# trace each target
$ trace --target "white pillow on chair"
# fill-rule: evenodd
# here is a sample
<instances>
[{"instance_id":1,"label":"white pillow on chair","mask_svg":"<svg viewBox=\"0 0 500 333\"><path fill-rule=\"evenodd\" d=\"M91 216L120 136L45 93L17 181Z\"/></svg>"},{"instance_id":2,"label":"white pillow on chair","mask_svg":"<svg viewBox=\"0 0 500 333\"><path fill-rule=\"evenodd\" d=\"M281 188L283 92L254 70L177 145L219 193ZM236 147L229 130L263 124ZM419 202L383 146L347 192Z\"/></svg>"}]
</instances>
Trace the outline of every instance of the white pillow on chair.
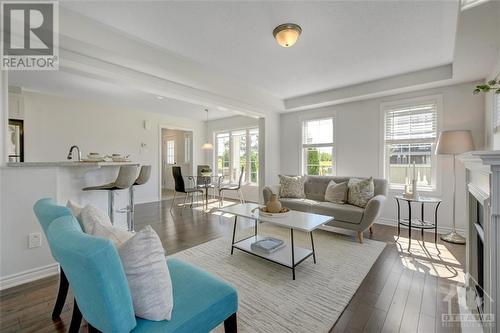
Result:
<instances>
[{"instance_id":1,"label":"white pillow on chair","mask_svg":"<svg viewBox=\"0 0 500 333\"><path fill-rule=\"evenodd\" d=\"M173 300L172 285L163 247L160 238L149 224L138 232L131 238L120 246L118 250L127 279L132 298L135 315L144 319L158 321L171 319L171 314L173 306Z\"/></svg>"},{"instance_id":2,"label":"white pillow on chair","mask_svg":"<svg viewBox=\"0 0 500 333\"><path fill-rule=\"evenodd\" d=\"M86 205L81 211L78 219L84 232L91 235L104 238L110 239L116 247L120 246L126 241L133 236L133 233L113 226L108 215L98 208L92 205Z\"/></svg>"}]
</instances>

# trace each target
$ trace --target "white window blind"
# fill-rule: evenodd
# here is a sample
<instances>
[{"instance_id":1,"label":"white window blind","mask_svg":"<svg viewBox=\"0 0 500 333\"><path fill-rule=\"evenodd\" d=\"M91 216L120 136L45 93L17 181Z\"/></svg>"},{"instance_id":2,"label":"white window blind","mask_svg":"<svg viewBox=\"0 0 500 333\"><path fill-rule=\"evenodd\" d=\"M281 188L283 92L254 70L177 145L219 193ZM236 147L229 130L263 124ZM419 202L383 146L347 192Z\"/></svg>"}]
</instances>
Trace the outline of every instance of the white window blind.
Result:
<instances>
[{"instance_id":1,"label":"white window blind","mask_svg":"<svg viewBox=\"0 0 500 333\"><path fill-rule=\"evenodd\" d=\"M425 103L427 104L415 105L401 108L397 108L386 110L385 142L389 144L404 141L408 143L415 142L422 143L427 142L431 143L435 141L437 133L437 105L434 103Z\"/></svg>"}]
</instances>

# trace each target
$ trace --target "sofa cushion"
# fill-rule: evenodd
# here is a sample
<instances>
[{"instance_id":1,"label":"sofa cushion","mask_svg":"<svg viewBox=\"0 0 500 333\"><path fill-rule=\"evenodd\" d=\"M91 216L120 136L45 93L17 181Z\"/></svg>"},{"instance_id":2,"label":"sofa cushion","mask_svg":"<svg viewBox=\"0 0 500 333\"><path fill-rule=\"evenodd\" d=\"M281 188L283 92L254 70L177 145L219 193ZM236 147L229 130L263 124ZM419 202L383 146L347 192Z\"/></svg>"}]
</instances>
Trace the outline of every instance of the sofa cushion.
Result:
<instances>
[{"instance_id":1,"label":"sofa cushion","mask_svg":"<svg viewBox=\"0 0 500 333\"><path fill-rule=\"evenodd\" d=\"M348 189L347 182L337 183L335 181L331 180L326 189L324 202L325 201L326 201L334 203L344 204L347 200L347 195Z\"/></svg>"},{"instance_id":2,"label":"sofa cushion","mask_svg":"<svg viewBox=\"0 0 500 333\"><path fill-rule=\"evenodd\" d=\"M283 198L304 198L304 177L300 176L289 176L279 175L280 185L280 191L279 196Z\"/></svg>"},{"instance_id":3,"label":"sofa cushion","mask_svg":"<svg viewBox=\"0 0 500 333\"><path fill-rule=\"evenodd\" d=\"M370 199L374 196L374 185L373 178L371 177L367 179L363 179L351 178L348 183L348 196L347 203L364 208L367 204Z\"/></svg>"},{"instance_id":4,"label":"sofa cushion","mask_svg":"<svg viewBox=\"0 0 500 333\"><path fill-rule=\"evenodd\" d=\"M282 198L278 199L281 201L283 207L286 207L290 209L295 210L306 212L310 212L312 208L312 206L316 205L319 203L317 201L303 198Z\"/></svg>"},{"instance_id":5,"label":"sofa cushion","mask_svg":"<svg viewBox=\"0 0 500 333\"><path fill-rule=\"evenodd\" d=\"M364 209L350 204L338 204L329 202L306 199L281 198L280 200L283 206L298 211L316 213L329 216L333 216L335 220L358 224L361 222L364 213Z\"/></svg>"},{"instance_id":6,"label":"sofa cushion","mask_svg":"<svg viewBox=\"0 0 500 333\"><path fill-rule=\"evenodd\" d=\"M364 209L353 205L347 204L340 204L328 202L318 202L314 206L311 212L320 214L324 215L333 216L335 220L348 222L358 224L361 222L364 213Z\"/></svg>"},{"instance_id":7,"label":"sofa cushion","mask_svg":"<svg viewBox=\"0 0 500 333\"><path fill-rule=\"evenodd\" d=\"M172 313L172 317L170 321L149 321L137 318L137 326L132 332L164 333L177 332L204 333L209 332L231 315L237 312L238 304L238 299L236 290L232 286L210 274L189 264L174 258L168 258L167 262L171 277L173 289L174 305Z\"/></svg>"}]
</instances>

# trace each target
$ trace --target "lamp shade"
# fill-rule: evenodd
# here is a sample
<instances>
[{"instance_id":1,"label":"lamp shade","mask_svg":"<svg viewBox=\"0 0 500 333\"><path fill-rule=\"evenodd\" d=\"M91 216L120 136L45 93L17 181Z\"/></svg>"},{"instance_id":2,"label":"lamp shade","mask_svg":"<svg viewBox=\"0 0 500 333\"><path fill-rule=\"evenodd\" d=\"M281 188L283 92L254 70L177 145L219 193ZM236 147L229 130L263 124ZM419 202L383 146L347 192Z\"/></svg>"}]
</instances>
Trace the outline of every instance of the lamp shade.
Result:
<instances>
[{"instance_id":1,"label":"lamp shade","mask_svg":"<svg viewBox=\"0 0 500 333\"><path fill-rule=\"evenodd\" d=\"M208 142L204 143L201 147L201 149L206 150L211 150L213 149L213 145L211 143Z\"/></svg>"},{"instance_id":2,"label":"lamp shade","mask_svg":"<svg viewBox=\"0 0 500 333\"><path fill-rule=\"evenodd\" d=\"M442 131L439 136L437 144L435 153L439 155L454 155L464 153L469 151L474 150L474 146L472 136L470 130L451 130L449 131Z\"/></svg>"}]
</instances>

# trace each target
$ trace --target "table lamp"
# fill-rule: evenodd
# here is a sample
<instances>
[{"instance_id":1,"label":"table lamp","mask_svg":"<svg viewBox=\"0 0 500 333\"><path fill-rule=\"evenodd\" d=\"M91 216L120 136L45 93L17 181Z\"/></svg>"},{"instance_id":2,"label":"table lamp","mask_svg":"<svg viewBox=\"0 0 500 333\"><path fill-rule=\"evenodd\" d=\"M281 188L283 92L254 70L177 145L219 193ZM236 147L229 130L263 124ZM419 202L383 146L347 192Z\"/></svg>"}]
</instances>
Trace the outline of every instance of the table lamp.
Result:
<instances>
[{"instance_id":1,"label":"table lamp","mask_svg":"<svg viewBox=\"0 0 500 333\"><path fill-rule=\"evenodd\" d=\"M438 155L453 155L453 205L452 218L453 224L452 231L445 235L441 236L442 241L458 244L465 244L466 240L456 232L455 210L456 202L456 178L455 173L456 155L473 150L474 148L471 132L468 130L452 130L441 132L438 139L435 153Z\"/></svg>"}]
</instances>

